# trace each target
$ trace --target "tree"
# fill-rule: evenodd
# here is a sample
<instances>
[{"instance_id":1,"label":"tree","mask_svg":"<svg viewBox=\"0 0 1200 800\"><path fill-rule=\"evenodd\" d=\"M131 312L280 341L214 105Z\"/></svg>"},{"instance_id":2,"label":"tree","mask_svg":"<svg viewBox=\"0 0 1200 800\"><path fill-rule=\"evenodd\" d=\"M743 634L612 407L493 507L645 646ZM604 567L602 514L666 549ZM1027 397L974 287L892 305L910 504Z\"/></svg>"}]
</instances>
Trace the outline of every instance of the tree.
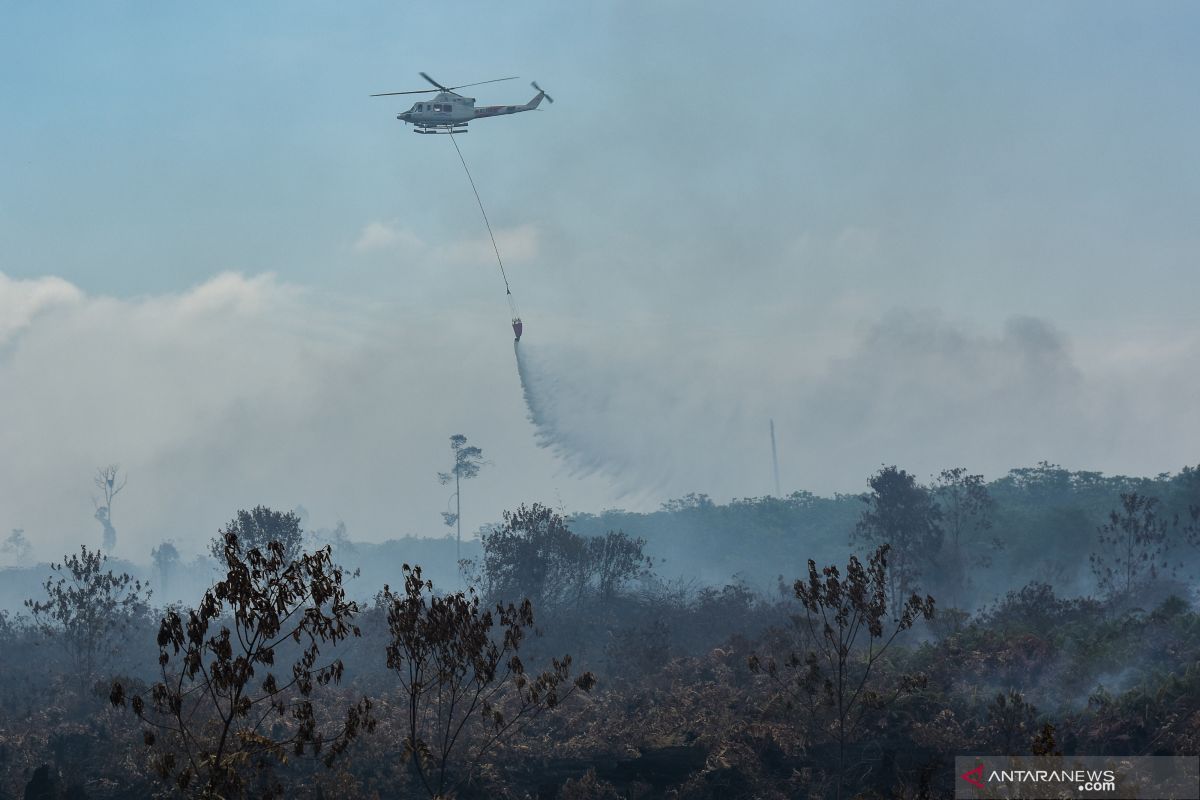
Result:
<instances>
[{"instance_id":1,"label":"tree","mask_svg":"<svg viewBox=\"0 0 1200 800\"><path fill-rule=\"evenodd\" d=\"M151 556L159 577L160 586L165 589L172 581L180 562L180 553L172 541L163 541L160 545L152 549Z\"/></svg>"},{"instance_id":2,"label":"tree","mask_svg":"<svg viewBox=\"0 0 1200 800\"><path fill-rule=\"evenodd\" d=\"M1157 577L1159 569L1168 567L1164 557L1168 535L1168 521L1158 515L1158 499L1133 492L1120 494L1121 508L1110 511L1108 522L1098 528L1097 551L1091 554L1090 563L1099 585L1110 597L1120 595L1128 597L1134 588L1145 580Z\"/></svg>"},{"instance_id":3,"label":"tree","mask_svg":"<svg viewBox=\"0 0 1200 800\"><path fill-rule=\"evenodd\" d=\"M517 733L531 718L556 707L577 690L590 691L596 680L589 671L570 681L571 656L552 660L551 667L536 675L528 673L518 654L524 637L533 626L533 609L528 598L519 604L496 605L494 612L483 607L473 589L441 597L434 595L431 581L422 580L421 569L404 564L404 592L395 595L386 586L379 600L386 607L390 641L386 649L387 665L400 682L405 700L405 731L401 757L409 762L429 797L451 797L476 772L486 752L502 738Z\"/></svg>"},{"instance_id":4,"label":"tree","mask_svg":"<svg viewBox=\"0 0 1200 800\"><path fill-rule=\"evenodd\" d=\"M986 567L991 565L990 555L984 551L984 543L980 541L981 535L992 527L992 516L995 506L982 475L970 475L963 466L941 471L932 490L939 507L945 530L950 536L950 575L951 599L954 608L961 609L964 592L970 584L968 570L972 567ZM998 538L985 545L990 549L998 549L1003 544ZM964 554L964 544L973 550L969 556Z\"/></svg>"},{"instance_id":5,"label":"tree","mask_svg":"<svg viewBox=\"0 0 1200 800\"><path fill-rule=\"evenodd\" d=\"M32 551L32 546L24 534L24 529L14 528L9 535L0 546L0 551L10 556L15 564L19 566L26 564Z\"/></svg>"},{"instance_id":6,"label":"tree","mask_svg":"<svg viewBox=\"0 0 1200 800\"><path fill-rule=\"evenodd\" d=\"M1053 749L1052 726L1047 743L1045 728L1041 729L1040 738L1037 724L1038 714L1036 707L1029 703L1021 692L1011 689L1006 692L999 692L987 709L987 724L981 732L993 753L1024 754L1030 747L1031 743L1040 739L1043 746L1047 744Z\"/></svg>"},{"instance_id":7,"label":"tree","mask_svg":"<svg viewBox=\"0 0 1200 800\"><path fill-rule=\"evenodd\" d=\"M1200 505L1190 505L1187 510L1190 520L1186 521L1183 528L1183 541L1190 547L1200 551Z\"/></svg>"},{"instance_id":8,"label":"tree","mask_svg":"<svg viewBox=\"0 0 1200 800\"><path fill-rule=\"evenodd\" d=\"M530 506L522 505L515 511L503 511L503 524L482 535L483 561L475 580L489 599L511 600L526 596L540 608L553 611L569 600L580 606L592 591L603 601L610 600L631 581L651 575L652 559L644 553L645 540L611 530L600 536L580 536L571 531L566 518L548 506L535 503Z\"/></svg>"},{"instance_id":9,"label":"tree","mask_svg":"<svg viewBox=\"0 0 1200 800\"><path fill-rule=\"evenodd\" d=\"M451 448L454 456L454 462L449 472L438 473L439 482L444 486L454 482L455 490L452 497L455 503L455 512L443 512L443 520L448 527L456 527L456 561L461 561L461 481L477 477L483 462L481 448L474 446L466 446L467 438L461 434L455 434L450 437Z\"/></svg>"},{"instance_id":10,"label":"tree","mask_svg":"<svg viewBox=\"0 0 1200 800\"><path fill-rule=\"evenodd\" d=\"M340 559L354 556L358 550L350 538L344 521L338 519L333 530L325 529L319 529L312 536L317 543L330 545L334 556Z\"/></svg>"},{"instance_id":11,"label":"tree","mask_svg":"<svg viewBox=\"0 0 1200 800\"><path fill-rule=\"evenodd\" d=\"M553 607L569 596L577 596L586 585L587 575L584 566L586 543L569 529L566 519L549 507L535 502L531 507L523 504L515 511L503 511L503 524L482 536L483 557L481 578L487 598L509 601L528 596L537 607Z\"/></svg>"},{"instance_id":12,"label":"tree","mask_svg":"<svg viewBox=\"0 0 1200 800\"><path fill-rule=\"evenodd\" d=\"M861 498L867 506L855 528L854 538L873 547L889 544L891 565L888 573L890 605L898 611L905 597L917 590L924 566L934 559L942 544L941 513L928 490L916 482L914 476L893 466L883 468L868 480L872 493Z\"/></svg>"},{"instance_id":13,"label":"tree","mask_svg":"<svg viewBox=\"0 0 1200 800\"><path fill-rule=\"evenodd\" d=\"M589 569L595 576L597 593L602 600L607 601L632 580L650 575L652 559L644 553L645 539L630 537L622 531L609 531L604 535L587 539L587 558Z\"/></svg>"},{"instance_id":14,"label":"tree","mask_svg":"<svg viewBox=\"0 0 1200 800\"><path fill-rule=\"evenodd\" d=\"M320 756L328 767L361 731L374 729L370 703L365 697L347 709L344 720L327 729L319 726L313 699L315 690L339 682L344 670L340 658L317 665L322 647L332 647L361 631L353 621L360 607L344 597L343 571L332 562L328 546L314 553L292 554L284 542L273 538L260 547L247 545L239 536L247 518L276 519L286 517L261 507L248 515L244 511L225 528L221 561L225 566L225 577L205 593L197 609L168 610L158 632L160 679L143 697L115 681L109 698L115 706L128 706L146 726L144 737L155 773L181 793L207 797L278 797L284 788L270 777L271 764L286 761L288 754ZM291 662L278 678L275 669L277 655L286 654Z\"/></svg>"},{"instance_id":15,"label":"tree","mask_svg":"<svg viewBox=\"0 0 1200 800\"><path fill-rule=\"evenodd\" d=\"M282 546L284 558L289 562L297 559L303 550L303 533L299 516L294 512L278 512L260 505L250 511L239 510L236 517L211 541L210 552L220 565L229 551L227 541L229 534L236 536L240 547L239 552L247 552L256 549L263 553L267 553L270 542L277 542Z\"/></svg>"},{"instance_id":16,"label":"tree","mask_svg":"<svg viewBox=\"0 0 1200 800\"><path fill-rule=\"evenodd\" d=\"M66 555L63 562L49 565L58 576L48 577L43 585L47 596L45 601L25 600L35 624L42 634L60 641L64 647L81 691L97 676L115 650L121 635L137 617L145 613L150 591L126 573L118 575L104 568L108 557L99 550L89 551L86 546L81 546L79 555Z\"/></svg>"},{"instance_id":17,"label":"tree","mask_svg":"<svg viewBox=\"0 0 1200 800\"><path fill-rule=\"evenodd\" d=\"M127 477L120 476L120 465L113 464L97 469L93 482L100 491L103 502L98 498L92 497L96 509L94 517L101 523L103 530L102 546L105 551L110 552L115 548L116 538L116 531L112 523L112 503L114 498L125 486L127 482Z\"/></svg>"},{"instance_id":18,"label":"tree","mask_svg":"<svg viewBox=\"0 0 1200 800\"><path fill-rule=\"evenodd\" d=\"M933 618L934 598L912 595L899 607L889 603L890 586L887 557L890 549L886 544L878 547L865 568L854 555L850 557L844 580L837 567L831 565L818 572L814 561L810 559L808 581L796 580L792 590L806 612L800 623L805 626L812 649L803 654L794 651L781 665L792 673L786 678L780 675L780 665L773 658L764 663L756 654L749 657L750 670L764 672L807 710L812 734L830 729L838 748L837 773L837 798L842 796L846 745L854 740L868 711L883 709L902 694L920 686L920 678L902 677L886 694L871 683L872 672L900 633L911 628L919 617Z\"/></svg>"}]
</instances>

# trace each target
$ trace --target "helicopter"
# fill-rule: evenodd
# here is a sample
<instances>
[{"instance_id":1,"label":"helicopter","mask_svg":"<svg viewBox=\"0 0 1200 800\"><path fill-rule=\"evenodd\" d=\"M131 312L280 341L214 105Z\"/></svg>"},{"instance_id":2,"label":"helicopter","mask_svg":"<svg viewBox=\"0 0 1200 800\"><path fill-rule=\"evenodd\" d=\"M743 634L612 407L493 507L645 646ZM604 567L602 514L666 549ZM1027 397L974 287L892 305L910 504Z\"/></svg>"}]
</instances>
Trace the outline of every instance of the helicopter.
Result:
<instances>
[{"instance_id":1,"label":"helicopter","mask_svg":"<svg viewBox=\"0 0 1200 800\"><path fill-rule=\"evenodd\" d=\"M410 110L398 114L397 119L414 126L413 132L421 134L443 134L466 133L468 123L475 119L517 113L536 109L543 98L553 104L553 100L535 81L530 84L538 92L528 103L517 105L503 105L475 107L475 98L460 95L455 90L489 83L512 80L515 76L449 87L442 85L424 72L419 72L422 77L437 89L372 94L372 97L430 93L438 92L431 102L416 102Z\"/></svg>"}]
</instances>

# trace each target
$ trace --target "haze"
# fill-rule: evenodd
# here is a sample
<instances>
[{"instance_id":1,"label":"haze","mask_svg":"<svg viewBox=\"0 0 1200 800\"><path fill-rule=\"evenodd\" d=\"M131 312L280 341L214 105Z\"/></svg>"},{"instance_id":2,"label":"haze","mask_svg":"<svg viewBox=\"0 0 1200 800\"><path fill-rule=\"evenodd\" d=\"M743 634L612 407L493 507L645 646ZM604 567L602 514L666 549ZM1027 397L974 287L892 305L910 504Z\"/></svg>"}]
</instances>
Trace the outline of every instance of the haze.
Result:
<instances>
[{"instance_id":1,"label":"haze","mask_svg":"<svg viewBox=\"0 0 1200 800\"><path fill-rule=\"evenodd\" d=\"M140 561L165 536L196 554L238 507L303 505L317 526L343 519L356 540L442 533L449 435L463 432L491 462L464 493L464 529L475 530L524 500L584 511L650 507L691 491L722 499L773 492L767 420L776 420L784 491L858 492L881 462L925 475L959 462L990 477L1043 460L1078 469L1151 476L1196 461L1199 335L1196 314L1200 160L1195 5L1074 3L1048 5L879 3L856 7L744 2L728 10L678 3L517 4L263 4L254 9L127 4L12 7L0 35L0 395L0 531L23 527L43 560L99 535L90 498L95 467L118 462L130 478L114 509L119 554ZM414 136L393 117L408 101L369 93L421 88L419 69L451 84L517 74L523 79L471 89L481 103L526 102L534 78L558 101L534 113L473 123L461 145L487 205L527 324L523 350L545 413L533 424L517 374L501 283L464 175L448 140Z\"/></svg>"}]
</instances>

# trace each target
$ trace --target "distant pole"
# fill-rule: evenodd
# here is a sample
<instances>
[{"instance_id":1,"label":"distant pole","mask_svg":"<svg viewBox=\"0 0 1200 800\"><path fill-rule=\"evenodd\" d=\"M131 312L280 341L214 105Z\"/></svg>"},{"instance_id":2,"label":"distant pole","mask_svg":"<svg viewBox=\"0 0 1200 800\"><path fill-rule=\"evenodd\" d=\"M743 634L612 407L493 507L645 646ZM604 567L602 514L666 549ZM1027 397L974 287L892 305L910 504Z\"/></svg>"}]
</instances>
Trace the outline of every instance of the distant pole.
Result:
<instances>
[{"instance_id":1,"label":"distant pole","mask_svg":"<svg viewBox=\"0 0 1200 800\"><path fill-rule=\"evenodd\" d=\"M770 419L770 432L773 468L775 488L775 493L777 497L781 496L781 491L775 432L774 419Z\"/></svg>"}]
</instances>

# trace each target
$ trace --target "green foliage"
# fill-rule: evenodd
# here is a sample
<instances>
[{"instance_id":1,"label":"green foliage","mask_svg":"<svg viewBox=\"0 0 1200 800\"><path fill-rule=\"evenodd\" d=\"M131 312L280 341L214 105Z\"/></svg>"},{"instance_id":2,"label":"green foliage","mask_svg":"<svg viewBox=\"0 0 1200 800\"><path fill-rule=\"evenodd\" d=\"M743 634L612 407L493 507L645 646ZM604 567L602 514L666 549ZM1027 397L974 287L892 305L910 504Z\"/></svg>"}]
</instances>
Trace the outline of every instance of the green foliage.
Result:
<instances>
[{"instance_id":1,"label":"green foliage","mask_svg":"<svg viewBox=\"0 0 1200 800\"><path fill-rule=\"evenodd\" d=\"M236 517L212 540L209 551L218 564L225 564L224 560L229 552L228 539L231 535L235 537L237 545L235 552L244 554L256 549L261 553L268 553L271 543L276 543L282 547L283 558L286 563L296 560L302 551L304 537L299 516L294 511L278 512L260 505L249 511L239 510Z\"/></svg>"},{"instance_id":2,"label":"green foliage","mask_svg":"<svg viewBox=\"0 0 1200 800\"><path fill-rule=\"evenodd\" d=\"M1107 522L1098 529L1097 550L1090 555L1090 562L1100 587L1109 597L1119 596L1129 598L1137 587L1144 582L1155 580L1168 565L1164 557L1168 538L1168 521L1158 514L1158 499L1133 492L1120 494L1121 509L1111 511Z\"/></svg>"},{"instance_id":3,"label":"green foliage","mask_svg":"<svg viewBox=\"0 0 1200 800\"><path fill-rule=\"evenodd\" d=\"M471 479L478 476L482 460L482 449L476 446L468 446L466 437L461 434L454 434L450 438L454 462L449 472L439 473L439 480L444 486L455 480Z\"/></svg>"},{"instance_id":4,"label":"green foliage","mask_svg":"<svg viewBox=\"0 0 1200 800\"><path fill-rule=\"evenodd\" d=\"M547 506L535 503L503 514L503 523L482 537L483 556L479 578L487 596L507 600L527 596L539 606L555 609L569 601L578 605L591 592L607 602L632 581L650 576L651 559L643 553L645 542L619 531L609 531L597 537L581 537L571 531L565 518Z\"/></svg>"},{"instance_id":5,"label":"green foliage","mask_svg":"<svg viewBox=\"0 0 1200 800\"><path fill-rule=\"evenodd\" d=\"M949 541L949 552L943 561L945 574L953 608L961 608L965 593L971 583L971 573L974 569L990 567L992 563L992 553L1003 548L1003 541L995 537L985 542L984 535L992 528L995 505L982 476L969 474L965 468L958 467L940 472L932 489Z\"/></svg>"},{"instance_id":6,"label":"green foliage","mask_svg":"<svg viewBox=\"0 0 1200 800\"><path fill-rule=\"evenodd\" d=\"M934 563L942 544L941 511L929 490L917 483L913 475L894 466L881 468L869 481L872 492L862 498L866 506L855 528L853 539L872 547L889 546L891 565L887 573L889 605L899 614L907 596L916 591L927 567Z\"/></svg>"},{"instance_id":7,"label":"green foliage","mask_svg":"<svg viewBox=\"0 0 1200 800\"><path fill-rule=\"evenodd\" d=\"M90 551L82 545L79 554L65 556L63 562L49 565L57 575L48 577L43 585L46 593L46 600L29 599L25 603L38 629L46 636L60 643L68 656L72 672L81 688L90 685L106 666L118 647L122 635L139 615L145 614L150 591L128 574L116 574L104 568L108 558L100 550Z\"/></svg>"}]
</instances>

